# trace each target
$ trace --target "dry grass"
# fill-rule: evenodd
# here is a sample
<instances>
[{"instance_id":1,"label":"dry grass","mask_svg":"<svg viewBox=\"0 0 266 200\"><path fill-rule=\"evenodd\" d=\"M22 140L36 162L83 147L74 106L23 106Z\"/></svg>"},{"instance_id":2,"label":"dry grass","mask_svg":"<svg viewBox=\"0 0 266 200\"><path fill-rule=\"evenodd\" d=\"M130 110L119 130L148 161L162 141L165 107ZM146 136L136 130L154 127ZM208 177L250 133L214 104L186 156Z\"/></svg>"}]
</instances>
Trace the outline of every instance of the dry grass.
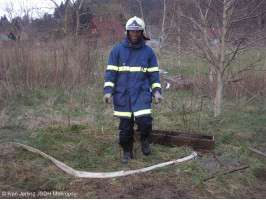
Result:
<instances>
[{"instance_id":1,"label":"dry grass","mask_svg":"<svg viewBox=\"0 0 266 200\"><path fill-rule=\"evenodd\" d=\"M70 38L68 38L49 44L49 43L44 46L38 46L34 43L19 41L15 43L9 44L9 46L2 48L0 62L3 67L0 72L3 88L11 94L20 94L27 96L28 90L33 90L47 88L47 87L54 88L65 88L67 92L77 87L82 88L86 87L89 81L96 81L100 78L102 78L103 70L98 68L100 61L99 59L102 54L102 50L95 50L95 47L90 45L87 40L79 41L74 41Z\"/></svg>"}]
</instances>

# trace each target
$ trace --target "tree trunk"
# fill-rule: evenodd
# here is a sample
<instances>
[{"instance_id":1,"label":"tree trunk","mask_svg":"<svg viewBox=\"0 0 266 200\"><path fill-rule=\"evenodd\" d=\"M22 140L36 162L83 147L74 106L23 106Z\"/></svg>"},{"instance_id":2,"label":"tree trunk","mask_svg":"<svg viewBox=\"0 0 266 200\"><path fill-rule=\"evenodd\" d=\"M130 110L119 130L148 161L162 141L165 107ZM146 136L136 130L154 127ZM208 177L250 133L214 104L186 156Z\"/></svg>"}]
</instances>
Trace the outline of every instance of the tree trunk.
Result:
<instances>
[{"instance_id":1,"label":"tree trunk","mask_svg":"<svg viewBox=\"0 0 266 200\"><path fill-rule=\"evenodd\" d=\"M144 17L142 7L141 1L140 0L136 0L139 4L141 13L141 17L144 22Z\"/></svg>"},{"instance_id":2,"label":"tree trunk","mask_svg":"<svg viewBox=\"0 0 266 200\"><path fill-rule=\"evenodd\" d=\"M219 70L217 70L217 83L216 94L214 102L214 117L218 117L221 113L221 107L222 97L224 82L223 78L224 74L225 56L225 43L227 31L227 11L226 7L227 3L227 0L224 0L223 9L222 28L222 38L220 52L221 59L220 60L219 66Z\"/></svg>"},{"instance_id":3,"label":"tree trunk","mask_svg":"<svg viewBox=\"0 0 266 200\"><path fill-rule=\"evenodd\" d=\"M161 43L160 44L157 51L157 63L160 69L162 68L161 63L162 50Z\"/></svg>"},{"instance_id":4,"label":"tree trunk","mask_svg":"<svg viewBox=\"0 0 266 200\"><path fill-rule=\"evenodd\" d=\"M80 18L79 20L80 16L80 11L83 5L83 0L81 0L76 3L78 3L76 11L76 28L75 37L77 38L79 34Z\"/></svg>"},{"instance_id":5,"label":"tree trunk","mask_svg":"<svg viewBox=\"0 0 266 200\"><path fill-rule=\"evenodd\" d=\"M79 16L80 18L79 9L77 9L76 12L76 27L75 36L76 40L79 34L79 29L80 23Z\"/></svg>"},{"instance_id":6,"label":"tree trunk","mask_svg":"<svg viewBox=\"0 0 266 200\"><path fill-rule=\"evenodd\" d=\"M181 0L178 0L177 3L178 8L177 25L178 26L177 28L178 36L177 41L178 61L178 65L180 69L181 66L181 17L179 13L180 9L180 3L179 1Z\"/></svg>"},{"instance_id":7,"label":"tree trunk","mask_svg":"<svg viewBox=\"0 0 266 200\"><path fill-rule=\"evenodd\" d=\"M65 30L63 32L67 35L69 35L68 30L69 32L68 27L68 8L69 0L66 0L65 5L65 11L64 26Z\"/></svg>"},{"instance_id":8,"label":"tree trunk","mask_svg":"<svg viewBox=\"0 0 266 200\"><path fill-rule=\"evenodd\" d=\"M161 61L162 51L165 34L165 26L166 10L166 4L165 0L164 1L164 7L163 16L162 25L161 34L159 40L159 45L157 50L158 60L157 58L158 65L161 69Z\"/></svg>"},{"instance_id":9,"label":"tree trunk","mask_svg":"<svg viewBox=\"0 0 266 200\"><path fill-rule=\"evenodd\" d=\"M222 74L219 70L217 73L217 83L216 94L214 102L214 117L218 117L221 113L221 108L222 98L224 82L223 79Z\"/></svg>"}]
</instances>

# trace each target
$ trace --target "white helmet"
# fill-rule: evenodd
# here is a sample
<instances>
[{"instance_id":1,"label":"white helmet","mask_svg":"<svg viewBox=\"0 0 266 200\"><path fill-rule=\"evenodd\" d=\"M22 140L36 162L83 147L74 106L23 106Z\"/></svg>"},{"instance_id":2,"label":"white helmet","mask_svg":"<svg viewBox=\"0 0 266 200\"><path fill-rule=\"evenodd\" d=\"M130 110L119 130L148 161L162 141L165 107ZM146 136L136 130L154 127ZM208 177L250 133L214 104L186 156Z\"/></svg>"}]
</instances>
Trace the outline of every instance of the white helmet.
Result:
<instances>
[{"instance_id":1,"label":"white helmet","mask_svg":"<svg viewBox=\"0 0 266 200\"><path fill-rule=\"evenodd\" d=\"M126 24L126 29L127 31L132 30L141 30L143 31L143 35L145 39L149 40L150 39L146 37L146 34L145 25L144 21L136 16L133 16L135 17L129 19Z\"/></svg>"}]
</instances>

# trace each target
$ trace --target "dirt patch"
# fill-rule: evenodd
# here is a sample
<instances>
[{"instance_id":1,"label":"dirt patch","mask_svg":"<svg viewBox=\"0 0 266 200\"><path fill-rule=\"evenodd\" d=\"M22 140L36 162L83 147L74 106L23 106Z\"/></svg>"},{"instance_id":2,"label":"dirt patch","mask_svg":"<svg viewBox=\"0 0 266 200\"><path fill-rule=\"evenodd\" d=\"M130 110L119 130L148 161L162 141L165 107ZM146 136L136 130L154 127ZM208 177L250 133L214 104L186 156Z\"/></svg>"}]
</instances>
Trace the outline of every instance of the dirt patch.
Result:
<instances>
[{"instance_id":1,"label":"dirt patch","mask_svg":"<svg viewBox=\"0 0 266 200\"><path fill-rule=\"evenodd\" d=\"M256 169L255 172L255 176L260 180L264 182L266 182L266 168L258 168L260 169Z\"/></svg>"},{"instance_id":2,"label":"dirt patch","mask_svg":"<svg viewBox=\"0 0 266 200\"><path fill-rule=\"evenodd\" d=\"M108 179L103 180L101 179L73 179L67 188L64 189L75 191L79 198L86 198L119 199L162 199L185 198L196 198L196 195L191 192L191 188L185 186L177 183L177 179L166 176L164 173L148 173L144 174L134 175L128 177Z\"/></svg>"},{"instance_id":3,"label":"dirt patch","mask_svg":"<svg viewBox=\"0 0 266 200\"><path fill-rule=\"evenodd\" d=\"M12 155L13 152L14 154L15 150L11 145L7 144L0 144L0 178L3 178L4 176L4 160L8 159L7 158L7 155L10 155L8 156Z\"/></svg>"},{"instance_id":4,"label":"dirt patch","mask_svg":"<svg viewBox=\"0 0 266 200\"><path fill-rule=\"evenodd\" d=\"M137 198L144 199L142 198L162 199L170 199L175 198L175 199L179 198L183 199L184 198L193 198L189 195L188 191L185 190L182 185L178 185L171 183L169 183L166 179L164 183L148 182L145 181L141 183L141 184L134 187L126 187L124 190L125 194L119 197L120 198L125 198L129 199ZM113 197L116 198L118 197Z\"/></svg>"},{"instance_id":5,"label":"dirt patch","mask_svg":"<svg viewBox=\"0 0 266 200\"><path fill-rule=\"evenodd\" d=\"M11 160L15 157L12 156L15 151L16 151L11 145L5 144L0 144L0 180L3 180L6 176L4 168L4 164L6 160ZM9 184L5 184L0 181L0 192L1 192L6 189L12 189L12 186Z\"/></svg>"},{"instance_id":6,"label":"dirt patch","mask_svg":"<svg viewBox=\"0 0 266 200\"><path fill-rule=\"evenodd\" d=\"M165 174L151 174L149 173L145 175L138 175L138 177L132 178L133 177L128 177L123 181L125 186L122 188L113 188L117 191L109 193L111 192L107 190L106 191L106 195L102 195L101 198L108 198L108 196L111 198L122 198L131 199L138 198L143 199L147 198L158 199L184 198L192 198L194 197L187 195L189 194L183 186L174 183L175 181L170 178L165 176Z\"/></svg>"},{"instance_id":7,"label":"dirt patch","mask_svg":"<svg viewBox=\"0 0 266 200\"><path fill-rule=\"evenodd\" d=\"M0 144L0 156L2 156L10 154L15 152L16 150L11 146L13 145L7 144Z\"/></svg>"}]
</instances>

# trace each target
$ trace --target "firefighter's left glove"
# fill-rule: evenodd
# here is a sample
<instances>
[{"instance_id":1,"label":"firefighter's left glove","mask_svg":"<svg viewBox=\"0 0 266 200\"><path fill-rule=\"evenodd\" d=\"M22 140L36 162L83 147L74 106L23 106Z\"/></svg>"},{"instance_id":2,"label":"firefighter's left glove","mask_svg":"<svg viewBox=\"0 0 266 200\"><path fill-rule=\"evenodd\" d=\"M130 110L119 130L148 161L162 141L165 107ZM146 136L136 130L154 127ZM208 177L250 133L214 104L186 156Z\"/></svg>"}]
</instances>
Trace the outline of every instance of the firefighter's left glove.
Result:
<instances>
[{"instance_id":1,"label":"firefighter's left glove","mask_svg":"<svg viewBox=\"0 0 266 200\"><path fill-rule=\"evenodd\" d=\"M112 94L110 93L106 93L103 98L103 100L106 104L107 103L111 104L112 100Z\"/></svg>"},{"instance_id":2,"label":"firefighter's left glove","mask_svg":"<svg viewBox=\"0 0 266 200\"><path fill-rule=\"evenodd\" d=\"M155 104L157 104L161 102L162 102L163 98L159 92L156 92L154 95L155 100Z\"/></svg>"}]
</instances>

